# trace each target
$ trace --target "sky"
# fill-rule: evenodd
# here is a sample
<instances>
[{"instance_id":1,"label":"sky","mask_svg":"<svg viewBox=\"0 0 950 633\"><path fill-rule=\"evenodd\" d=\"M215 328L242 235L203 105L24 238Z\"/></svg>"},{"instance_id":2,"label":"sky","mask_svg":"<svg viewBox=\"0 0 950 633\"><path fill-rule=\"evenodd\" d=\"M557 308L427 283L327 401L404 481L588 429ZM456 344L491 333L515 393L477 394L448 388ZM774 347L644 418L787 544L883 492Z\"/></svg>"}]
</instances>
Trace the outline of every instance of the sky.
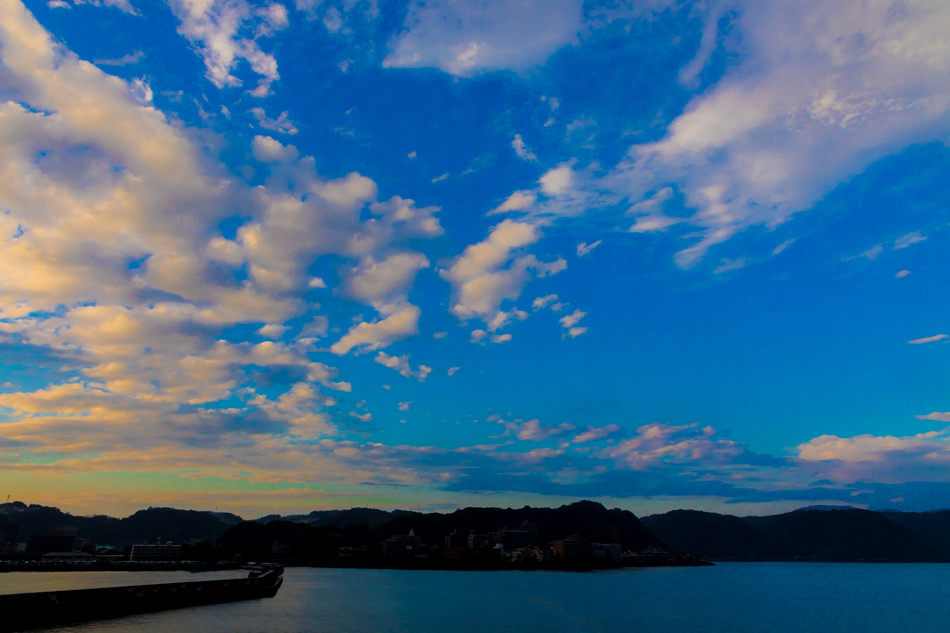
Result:
<instances>
[{"instance_id":1,"label":"sky","mask_svg":"<svg viewBox=\"0 0 950 633\"><path fill-rule=\"evenodd\" d=\"M946 283L950 229L950 4L942 0L761 1L593 0L280 0L0 0L0 496L86 513L125 515L149 505L233 511L246 517L355 506L439 511L468 506L553 506L585 497L643 515L686 507L735 514L769 514L822 503L921 511L950 507L950 294Z\"/></svg>"}]
</instances>

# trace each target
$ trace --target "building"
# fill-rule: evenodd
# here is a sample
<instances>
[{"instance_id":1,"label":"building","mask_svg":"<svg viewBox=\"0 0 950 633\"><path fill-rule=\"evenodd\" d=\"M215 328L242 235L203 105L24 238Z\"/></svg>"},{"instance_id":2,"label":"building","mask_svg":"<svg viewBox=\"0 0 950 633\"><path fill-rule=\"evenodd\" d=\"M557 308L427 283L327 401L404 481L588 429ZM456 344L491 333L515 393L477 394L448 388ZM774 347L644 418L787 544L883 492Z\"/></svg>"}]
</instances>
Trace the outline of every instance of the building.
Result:
<instances>
[{"instance_id":1,"label":"building","mask_svg":"<svg viewBox=\"0 0 950 633\"><path fill-rule=\"evenodd\" d=\"M414 530L410 530L409 535L395 535L386 540L383 544L384 553L388 556L411 556L417 554L421 549L422 539L415 534Z\"/></svg>"},{"instance_id":2,"label":"building","mask_svg":"<svg viewBox=\"0 0 950 633\"><path fill-rule=\"evenodd\" d=\"M160 539L154 544L149 544L133 545L130 558L130 561L140 562L143 561L176 561L181 560L181 545L168 542L162 544Z\"/></svg>"},{"instance_id":3,"label":"building","mask_svg":"<svg viewBox=\"0 0 950 633\"><path fill-rule=\"evenodd\" d=\"M554 541L555 556L561 560L573 560L588 559L592 557L592 551L591 544L588 538L575 534L562 539Z\"/></svg>"},{"instance_id":4,"label":"building","mask_svg":"<svg viewBox=\"0 0 950 633\"><path fill-rule=\"evenodd\" d=\"M591 543L592 556L595 558L603 559L609 562L614 562L618 563L622 561L622 548L620 543Z\"/></svg>"},{"instance_id":5,"label":"building","mask_svg":"<svg viewBox=\"0 0 950 633\"><path fill-rule=\"evenodd\" d=\"M40 556L52 552L68 552L74 550L74 545L75 537L71 535L51 535L34 535L30 537L26 545L26 553L29 555L36 555Z\"/></svg>"},{"instance_id":6,"label":"building","mask_svg":"<svg viewBox=\"0 0 950 633\"><path fill-rule=\"evenodd\" d=\"M444 549L449 549L466 548L468 539L467 535L459 533L457 530L453 530L453 532L445 537L444 542Z\"/></svg>"},{"instance_id":7,"label":"building","mask_svg":"<svg viewBox=\"0 0 950 633\"><path fill-rule=\"evenodd\" d=\"M510 529L506 527L499 531L495 535L495 543L503 546L506 551L511 551L524 548L538 544L538 529L537 525L524 521L518 529Z\"/></svg>"}]
</instances>

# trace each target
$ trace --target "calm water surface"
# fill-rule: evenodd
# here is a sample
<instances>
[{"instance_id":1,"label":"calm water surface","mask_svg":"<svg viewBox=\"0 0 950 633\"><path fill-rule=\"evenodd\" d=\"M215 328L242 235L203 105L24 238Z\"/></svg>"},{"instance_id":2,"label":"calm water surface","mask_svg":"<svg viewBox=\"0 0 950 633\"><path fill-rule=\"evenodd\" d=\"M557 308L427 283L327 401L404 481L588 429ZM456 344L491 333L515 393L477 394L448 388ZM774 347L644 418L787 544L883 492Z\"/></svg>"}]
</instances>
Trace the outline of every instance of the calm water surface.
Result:
<instances>
[{"instance_id":1,"label":"calm water surface","mask_svg":"<svg viewBox=\"0 0 950 633\"><path fill-rule=\"evenodd\" d=\"M276 598L171 611L55 629L60 632L158 633L185 631L217 633L360 633L617 632L741 633L746 632L945 632L950 624L950 565L759 563L726 563L704 568L630 569L589 573L524 572L464 572L287 568L284 585ZM62 574L0 574L0 592L9 593L11 584L33 589ZM108 574L74 573L71 586L84 582L102 587ZM160 582L178 580L167 572L155 574ZM120 585L138 574L117 574Z\"/></svg>"}]
</instances>

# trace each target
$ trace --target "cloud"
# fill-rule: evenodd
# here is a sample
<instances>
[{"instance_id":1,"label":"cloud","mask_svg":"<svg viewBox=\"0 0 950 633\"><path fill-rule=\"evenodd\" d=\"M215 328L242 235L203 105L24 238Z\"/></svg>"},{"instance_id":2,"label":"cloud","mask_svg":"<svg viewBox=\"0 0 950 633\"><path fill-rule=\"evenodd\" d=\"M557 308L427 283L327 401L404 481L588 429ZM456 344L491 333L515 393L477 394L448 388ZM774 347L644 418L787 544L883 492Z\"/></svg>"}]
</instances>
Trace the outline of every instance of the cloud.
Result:
<instances>
[{"instance_id":1,"label":"cloud","mask_svg":"<svg viewBox=\"0 0 950 633\"><path fill-rule=\"evenodd\" d=\"M118 67L136 64L145 58L145 53L139 49L134 52L115 59L95 59L94 63L99 66L113 66Z\"/></svg>"},{"instance_id":2,"label":"cloud","mask_svg":"<svg viewBox=\"0 0 950 633\"><path fill-rule=\"evenodd\" d=\"M456 372L460 370L460 367L449 367L447 371L447 375L449 376L453 376Z\"/></svg>"},{"instance_id":3,"label":"cloud","mask_svg":"<svg viewBox=\"0 0 950 633\"><path fill-rule=\"evenodd\" d=\"M578 257L584 257L601 244L603 240L598 240L588 245L585 241L578 244L576 250Z\"/></svg>"},{"instance_id":4,"label":"cloud","mask_svg":"<svg viewBox=\"0 0 950 633\"><path fill-rule=\"evenodd\" d=\"M573 188L575 179L573 170L569 164L563 164L558 167L551 169L541 176L539 180L541 192L548 196L560 196L569 193Z\"/></svg>"},{"instance_id":5,"label":"cloud","mask_svg":"<svg viewBox=\"0 0 950 633\"><path fill-rule=\"evenodd\" d=\"M872 479L887 483L914 481L944 481L947 467L950 463L950 428L909 436L876 436L868 434L846 437L822 435L798 446L799 459L821 468L822 476L831 480L847 482Z\"/></svg>"},{"instance_id":6,"label":"cloud","mask_svg":"<svg viewBox=\"0 0 950 633\"><path fill-rule=\"evenodd\" d=\"M263 163L292 161L296 159L299 154L296 148L292 145L285 146L275 139L265 136L258 135L254 137L251 145L254 158L258 161Z\"/></svg>"},{"instance_id":7,"label":"cloud","mask_svg":"<svg viewBox=\"0 0 950 633\"><path fill-rule=\"evenodd\" d=\"M911 340L906 342L913 345L929 343L939 341L948 338L948 334L939 334L933 336Z\"/></svg>"},{"instance_id":8,"label":"cloud","mask_svg":"<svg viewBox=\"0 0 950 633\"><path fill-rule=\"evenodd\" d=\"M540 310L544 308L553 302L556 302L559 296L555 294L551 294L545 296L536 298L532 303L532 308L536 311Z\"/></svg>"},{"instance_id":9,"label":"cloud","mask_svg":"<svg viewBox=\"0 0 950 633\"><path fill-rule=\"evenodd\" d=\"M170 0L169 4L180 22L178 32L197 46L197 50L204 60L207 78L218 88L243 86L243 82L232 73L241 58L249 64L253 73L260 77L259 85L250 93L255 96L267 96L270 92L270 85L279 79L276 59L270 54L263 52L257 42L258 38L270 36L288 25L286 9L277 2L256 8L245 0Z\"/></svg>"},{"instance_id":10,"label":"cloud","mask_svg":"<svg viewBox=\"0 0 950 633\"><path fill-rule=\"evenodd\" d=\"M772 256L777 255L783 252L797 240L793 238L787 240L783 242L773 249Z\"/></svg>"},{"instance_id":11,"label":"cloud","mask_svg":"<svg viewBox=\"0 0 950 633\"><path fill-rule=\"evenodd\" d=\"M290 135L294 135L298 133L298 129L295 123L289 119L288 112L284 111L275 119L268 118L264 109L258 106L248 110L257 120L259 128Z\"/></svg>"},{"instance_id":12,"label":"cloud","mask_svg":"<svg viewBox=\"0 0 950 633\"><path fill-rule=\"evenodd\" d=\"M412 403L411 401L406 401L408 402L398 402L397 406L398 410L403 411L407 411Z\"/></svg>"},{"instance_id":13,"label":"cloud","mask_svg":"<svg viewBox=\"0 0 950 633\"><path fill-rule=\"evenodd\" d=\"M417 370L413 370L409 362L409 356L405 355L397 357L389 355L384 352L378 352L374 360L378 363L384 366L395 370L405 377L413 377L422 383L433 369L421 364Z\"/></svg>"},{"instance_id":14,"label":"cloud","mask_svg":"<svg viewBox=\"0 0 950 633\"><path fill-rule=\"evenodd\" d=\"M902 270L895 274L895 278L902 278L907 276L911 274L911 270Z\"/></svg>"},{"instance_id":15,"label":"cloud","mask_svg":"<svg viewBox=\"0 0 950 633\"><path fill-rule=\"evenodd\" d=\"M918 419L935 420L935 421L950 422L950 412L934 412L924 415L920 415L916 416Z\"/></svg>"},{"instance_id":16,"label":"cloud","mask_svg":"<svg viewBox=\"0 0 950 633\"><path fill-rule=\"evenodd\" d=\"M509 196L502 204L488 212L488 216L512 211L521 211L530 207L537 201L537 195L529 191L516 191Z\"/></svg>"},{"instance_id":17,"label":"cloud","mask_svg":"<svg viewBox=\"0 0 950 633\"><path fill-rule=\"evenodd\" d=\"M721 274L744 268L748 260L747 258L741 258L733 260L724 258L719 266L712 270L713 274Z\"/></svg>"},{"instance_id":18,"label":"cloud","mask_svg":"<svg viewBox=\"0 0 950 633\"><path fill-rule=\"evenodd\" d=\"M557 0L550 2L508 2L500 0L473 3L462 0L437 0L433 2L415 2L411 4L404 25L405 29L391 43L390 52L383 61L383 66L409 68L434 67L453 75L467 77L494 70L523 70L543 63L553 52L566 45L576 42L582 19L582 2L578 0Z\"/></svg>"},{"instance_id":19,"label":"cloud","mask_svg":"<svg viewBox=\"0 0 950 633\"><path fill-rule=\"evenodd\" d=\"M345 289L348 295L370 305L377 306L384 311L386 306L396 302L400 302L412 286L419 271L429 267L429 261L423 254L411 252L396 252L379 261L371 257L365 259L357 266L346 273Z\"/></svg>"},{"instance_id":20,"label":"cloud","mask_svg":"<svg viewBox=\"0 0 950 633\"><path fill-rule=\"evenodd\" d=\"M520 159L528 161L537 161L537 158L525 144L520 134L516 134L511 144L517 155Z\"/></svg>"},{"instance_id":21,"label":"cloud","mask_svg":"<svg viewBox=\"0 0 950 633\"><path fill-rule=\"evenodd\" d=\"M561 318L559 321L564 328L570 328L577 324L587 313L577 309L572 313Z\"/></svg>"},{"instance_id":22,"label":"cloud","mask_svg":"<svg viewBox=\"0 0 950 633\"><path fill-rule=\"evenodd\" d=\"M572 438L571 442L575 444L584 443L600 440L615 434L621 430L620 426L616 424L609 424L603 427L592 427L588 426L586 430Z\"/></svg>"},{"instance_id":23,"label":"cloud","mask_svg":"<svg viewBox=\"0 0 950 633\"><path fill-rule=\"evenodd\" d=\"M355 348L361 351L372 351L388 346L397 341L418 334L418 324L421 311L418 307L411 304L404 304L380 321L362 322L355 325L338 341L331 346L331 352L338 355L346 354Z\"/></svg>"},{"instance_id":24,"label":"cloud","mask_svg":"<svg viewBox=\"0 0 950 633\"><path fill-rule=\"evenodd\" d=\"M51 0L46 4L51 8L71 8L73 5L77 6L81 5L104 6L117 8L126 13L133 14L137 14L131 4L131 0L72 0L72 6L66 0Z\"/></svg>"},{"instance_id":25,"label":"cloud","mask_svg":"<svg viewBox=\"0 0 950 633\"><path fill-rule=\"evenodd\" d=\"M588 327L572 327L568 329L567 335L572 338L576 338L576 337L586 333L588 331Z\"/></svg>"},{"instance_id":26,"label":"cloud","mask_svg":"<svg viewBox=\"0 0 950 633\"><path fill-rule=\"evenodd\" d=\"M903 236L895 240L893 248L897 250L906 248L912 245L926 240L928 238L922 235L918 230L909 234Z\"/></svg>"},{"instance_id":27,"label":"cloud","mask_svg":"<svg viewBox=\"0 0 950 633\"><path fill-rule=\"evenodd\" d=\"M734 27L741 36L741 59L714 87L695 97L670 125L664 139L631 147L627 158L599 183L616 195L636 200L665 186L675 186L694 213L683 220L698 229L695 243L677 252L676 263L683 268L694 266L712 248L751 226L775 227L815 202L828 191L875 160L917 143L945 138L950 128L950 89L945 80L950 61L937 24L950 18L950 6L940 3L907 4L886 1L872 7L856 0L830 4L816 1L788 3L738 2ZM664 223L648 218L636 230L654 229ZM860 12L862 20L851 19Z\"/></svg>"},{"instance_id":28,"label":"cloud","mask_svg":"<svg viewBox=\"0 0 950 633\"><path fill-rule=\"evenodd\" d=\"M467 247L462 254L455 259L450 268L439 271L441 276L452 284L453 290L450 311L459 319L480 318L487 323L499 315L501 303L507 299L516 301L532 273L543 276L557 273L567 267L563 259L548 263L539 262L533 255L515 256L517 251L538 241L541 235L537 227L532 224L510 220L505 220L493 228L485 240Z\"/></svg>"},{"instance_id":29,"label":"cloud","mask_svg":"<svg viewBox=\"0 0 950 633\"><path fill-rule=\"evenodd\" d=\"M524 421L517 420L513 422L509 422L504 420L497 420L497 423L504 425L506 429L504 436L513 436L520 440L529 441L542 441L566 434L576 429L574 425L567 423L563 423L558 425L542 424L537 418L532 420Z\"/></svg>"}]
</instances>

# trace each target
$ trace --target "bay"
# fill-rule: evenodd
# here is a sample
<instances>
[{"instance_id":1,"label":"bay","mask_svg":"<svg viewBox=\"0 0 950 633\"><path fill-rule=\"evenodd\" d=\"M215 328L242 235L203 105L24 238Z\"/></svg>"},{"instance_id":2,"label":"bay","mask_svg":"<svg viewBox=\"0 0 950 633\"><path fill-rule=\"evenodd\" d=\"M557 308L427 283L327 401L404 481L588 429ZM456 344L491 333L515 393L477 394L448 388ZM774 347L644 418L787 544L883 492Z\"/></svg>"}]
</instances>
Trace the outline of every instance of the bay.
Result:
<instances>
[{"instance_id":1,"label":"bay","mask_svg":"<svg viewBox=\"0 0 950 633\"><path fill-rule=\"evenodd\" d=\"M179 610L57 628L58 633L99 631L112 633L186 631L217 633L483 633L499 631L522 633L580 632L625 633L644 630L651 633L840 632L944 632L950 624L950 564L721 563L714 567L627 569L585 573L530 572L484 572L287 568L283 586L276 598ZM30 586L56 590L54 574L32 574ZM85 573L74 573L73 582L101 583L105 581ZM0 574L0 591L8 593L13 574Z\"/></svg>"}]
</instances>

